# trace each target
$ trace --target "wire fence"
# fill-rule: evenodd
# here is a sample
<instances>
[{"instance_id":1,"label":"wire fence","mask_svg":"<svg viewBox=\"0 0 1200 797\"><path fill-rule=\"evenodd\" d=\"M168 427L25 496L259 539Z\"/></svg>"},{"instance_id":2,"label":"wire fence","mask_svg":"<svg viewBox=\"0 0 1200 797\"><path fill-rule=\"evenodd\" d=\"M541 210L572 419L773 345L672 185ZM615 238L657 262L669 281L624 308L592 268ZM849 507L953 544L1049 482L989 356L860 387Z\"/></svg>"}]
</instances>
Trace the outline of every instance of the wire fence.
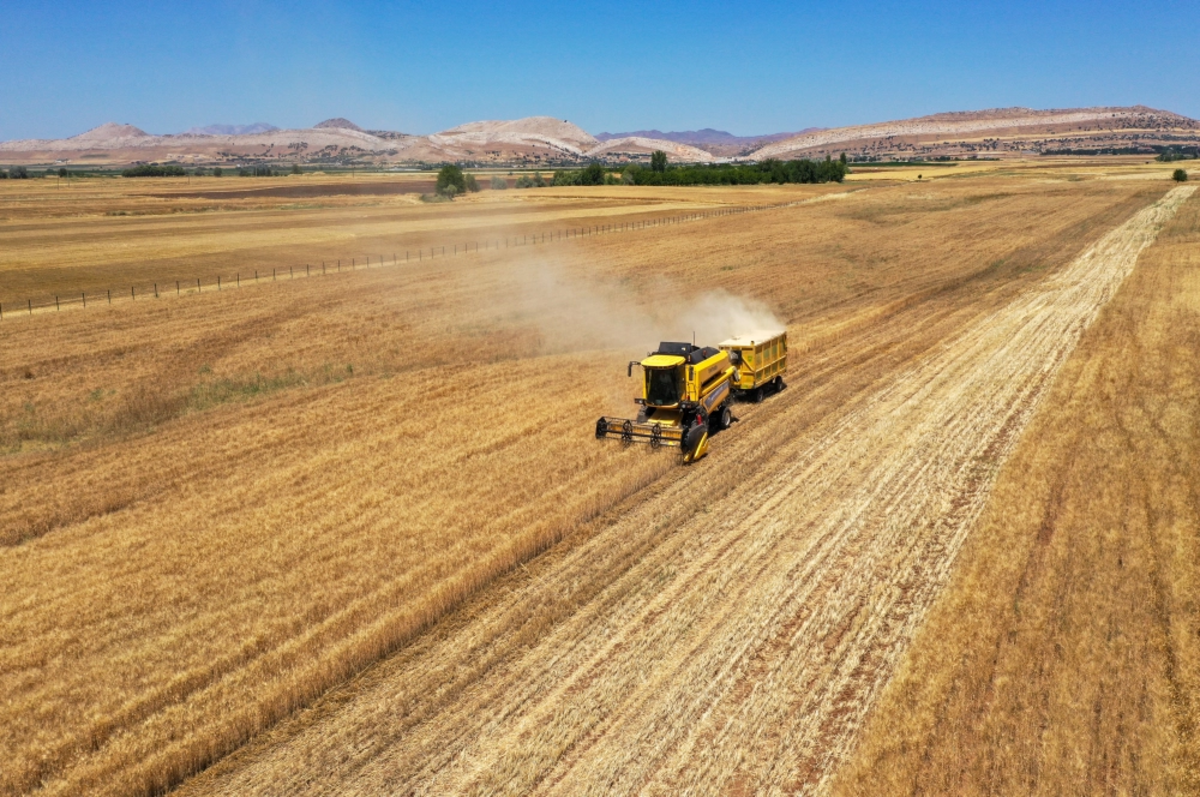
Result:
<instances>
[{"instance_id":1,"label":"wire fence","mask_svg":"<svg viewBox=\"0 0 1200 797\"><path fill-rule=\"evenodd\" d=\"M207 283L199 276L179 279L171 278L118 288L83 290L26 298L22 301L0 302L0 321L50 311L112 305L116 303L230 290L270 282L286 281L367 269L418 263L435 259L571 240L591 236L638 231L727 216L791 207L811 200L756 206L734 206L667 216L569 228L399 251L389 254L378 254L286 266L236 271L231 274L207 276Z\"/></svg>"}]
</instances>

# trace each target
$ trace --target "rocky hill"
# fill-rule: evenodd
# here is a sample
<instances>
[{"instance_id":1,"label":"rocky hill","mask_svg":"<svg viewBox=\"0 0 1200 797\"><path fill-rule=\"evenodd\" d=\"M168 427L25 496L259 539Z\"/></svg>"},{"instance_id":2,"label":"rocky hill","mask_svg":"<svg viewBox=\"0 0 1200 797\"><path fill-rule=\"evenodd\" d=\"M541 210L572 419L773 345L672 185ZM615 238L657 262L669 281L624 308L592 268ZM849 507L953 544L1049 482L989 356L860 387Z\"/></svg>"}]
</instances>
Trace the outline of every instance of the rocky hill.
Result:
<instances>
[{"instance_id":1,"label":"rocky hill","mask_svg":"<svg viewBox=\"0 0 1200 797\"><path fill-rule=\"evenodd\" d=\"M625 138L643 138L670 141L700 149L718 157L728 157L743 156L770 143L825 129L813 127L790 133L778 133L755 136L737 136L724 131L709 128L693 131L663 132L656 130L643 130L620 133L598 133L596 138L602 142Z\"/></svg>"},{"instance_id":2,"label":"rocky hill","mask_svg":"<svg viewBox=\"0 0 1200 797\"><path fill-rule=\"evenodd\" d=\"M1120 151L1154 152L1153 146L1188 145L1200 144L1200 123L1182 115L1141 106L1046 110L1011 108L937 114L918 118L809 132L764 146L749 154L752 159L838 156L842 151L855 158L906 159L937 157L1012 157L1059 153L1075 154Z\"/></svg>"}]
</instances>

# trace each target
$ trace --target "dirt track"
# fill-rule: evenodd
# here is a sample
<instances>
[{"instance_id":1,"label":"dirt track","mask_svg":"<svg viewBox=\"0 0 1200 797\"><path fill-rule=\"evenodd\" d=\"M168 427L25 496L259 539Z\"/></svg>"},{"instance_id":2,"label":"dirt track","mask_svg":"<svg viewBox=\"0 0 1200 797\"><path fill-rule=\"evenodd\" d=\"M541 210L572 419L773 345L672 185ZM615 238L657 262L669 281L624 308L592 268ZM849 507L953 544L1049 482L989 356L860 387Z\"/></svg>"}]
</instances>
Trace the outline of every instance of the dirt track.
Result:
<instances>
[{"instance_id":1,"label":"dirt track","mask_svg":"<svg viewBox=\"0 0 1200 797\"><path fill-rule=\"evenodd\" d=\"M713 456L672 476L654 500L636 500L610 514L577 544L508 579L439 630L183 788L194 793L557 793L821 793L946 576L1005 458L1080 335L1133 267L1139 254L1192 189L1180 187L1111 232L1065 267L1024 293L930 313L901 313L812 363L791 389L762 406L742 408L736 433L716 437ZM848 358L892 364L889 378L863 382L851 402L839 404L830 386L844 375ZM803 420L822 401L832 406L812 427Z\"/></svg>"}]
</instances>

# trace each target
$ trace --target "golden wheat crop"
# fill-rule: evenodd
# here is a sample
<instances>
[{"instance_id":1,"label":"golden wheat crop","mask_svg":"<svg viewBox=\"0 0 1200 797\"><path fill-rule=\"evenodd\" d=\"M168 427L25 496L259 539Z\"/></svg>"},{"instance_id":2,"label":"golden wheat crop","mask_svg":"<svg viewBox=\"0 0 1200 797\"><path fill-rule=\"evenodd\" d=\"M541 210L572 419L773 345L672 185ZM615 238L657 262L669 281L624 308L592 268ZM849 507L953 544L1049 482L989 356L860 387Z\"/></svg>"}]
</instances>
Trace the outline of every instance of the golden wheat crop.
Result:
<instances>
[{"instance_id":1,"label":"golden wheat crop","mask_svg":"<svg viewBox=\"0 0 1200 797\"><path fill-rule=\"evenodd\" d=\"M861 745L835 790L843 794L1182 794L1200 791L1200 751L1195 740L1196 700L1200 679L1196 530L1200 525L1195 464L1200 461L1200 375L1195 354L1200 343L1200 200L1193 198L1165 229L1068 363L1039 415L1000 476L985 515L962 556L959 572L940 600L866 728Z\"/></svg>"},{"instance_id":2,"label":"golden wheat crop","mask_svg":"<svg viewBox=\"0 0 1200 797\"><path fill-rule=\"evenodd\" d=\"M1056 279L1087 247L1164 195L1161 183L976 178L926 186L798 187L730 192L737 205L840 199L328 276L4 320L0 325L0 516L2 527L0 789L5 793L149 794L212 767L187 788L230 793L424 789L460 791L722 789L820 782L855 727L836 706L878 690L949 565L931 520L959 493L982 501L970 444L921 470L943 424L933 405L961 403L971 445L1010 444L1012 401L975 406L958 376L1001 398L987 352L1007 327L987 328ZM66 227L62 269L42 274L30 253L47 250L52 228L36 218L0 228L5 273L42 287L79 280L92 263L105 279L137 279L210 251L214 271L250 250L264 262L311 259L311 248L381 250L458 235L528 234L592 220L678 215L677 195L605 192L485 197L463 205L248 209L157 217L99 217ZM746 303L761 302L788 324L794 342L793 387L715 440L712 455L695 468L589 439L595 416L629 410L623 363L663 338L687 332ZM868 485L886 487L921 531L896 526L875 543ZM130 235L141 252L168 251L153 269L123 254ZM842 723L809 729L806 699ZM318 697L386 656L386 662L323 701ZM939 399L909 418L904 409L926 393ZM723 194L712 190L694 205L719 208ZM1041 367L1037 348L1013 368ZM257 736L245 753L210 766Z\"/></svg>"}]
</instances>

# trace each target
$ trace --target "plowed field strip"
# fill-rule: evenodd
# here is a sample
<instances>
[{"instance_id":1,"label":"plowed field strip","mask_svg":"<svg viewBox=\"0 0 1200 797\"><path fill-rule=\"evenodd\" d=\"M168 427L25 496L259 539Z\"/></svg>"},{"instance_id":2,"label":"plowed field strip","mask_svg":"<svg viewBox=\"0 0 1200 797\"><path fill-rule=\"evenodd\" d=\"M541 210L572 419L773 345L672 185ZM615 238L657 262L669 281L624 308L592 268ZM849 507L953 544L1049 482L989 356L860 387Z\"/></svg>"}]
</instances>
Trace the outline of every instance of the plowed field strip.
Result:
<instances>
[{"instance_id":1,"label":"plowed field strip","mask_svg":"<svg viewBox=\"0 0 1200 797\"><path fill-rule=\"evenodd\" d=\"M981 313L955 335L814 427L806 428L802 395L793 390L722 444L721 457L670 478L655 500L636 504L518 593L407 651L411 678L374 683L340 696L346 704L319 707L254 755L219 767L184 790L230 793L286 792L495 793L808 793L821 791L946 576L1005 458L1078 339L1191 189L1177 189L1102 238L1063 269L994 311ZM600 567L620 577L588 579ZM521 655L510 652L522 639L532 646Z\"/></svg>"}]
</instances>

